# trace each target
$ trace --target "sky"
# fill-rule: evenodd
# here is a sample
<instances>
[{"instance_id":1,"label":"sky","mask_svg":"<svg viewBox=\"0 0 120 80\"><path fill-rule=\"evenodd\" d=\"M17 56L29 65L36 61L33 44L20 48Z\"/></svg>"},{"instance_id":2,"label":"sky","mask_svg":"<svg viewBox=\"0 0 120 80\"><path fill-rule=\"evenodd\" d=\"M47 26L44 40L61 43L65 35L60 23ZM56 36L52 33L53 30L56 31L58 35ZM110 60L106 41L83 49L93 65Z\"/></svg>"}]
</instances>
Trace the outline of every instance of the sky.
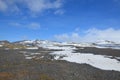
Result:
<instances>
[{"instance_id":1,"label":"sky","mask_svg":"<svg viewBox=\"0 0 120 80\"><path fill-rule=\"evenodd\" d=\"M99 40L107 40L120 41L120 0L0 0L0 40L7 40L11 41L26 40L26 39L33 40L37 39L44 40L62 41L73 42L89 42Z\"/></svg>"}]
</instances>

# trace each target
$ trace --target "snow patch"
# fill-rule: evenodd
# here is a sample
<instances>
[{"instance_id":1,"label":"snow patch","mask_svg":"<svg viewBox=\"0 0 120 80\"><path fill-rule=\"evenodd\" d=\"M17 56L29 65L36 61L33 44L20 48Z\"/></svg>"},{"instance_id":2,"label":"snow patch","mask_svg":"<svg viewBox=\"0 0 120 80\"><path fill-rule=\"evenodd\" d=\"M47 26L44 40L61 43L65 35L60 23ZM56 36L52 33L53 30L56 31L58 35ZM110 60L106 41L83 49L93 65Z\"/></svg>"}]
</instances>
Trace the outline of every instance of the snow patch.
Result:
<instances>
[{"instance_id":1,"label":"snow patch","mask_svg":"<svg viewBox=\"0 0 120 80\"><path fill-rule=\"evenodd\" d=\"M83 53L73 53L73 49L75 48L67 47L63 47L64 49L64 51L56 51L50 54L55 55L57 55L53 58L56 60L65 60L71 62L79 63L80 64L84 64L85 63L100 69L105 70L111 70L120 71L120 61L117 61L119 60L109 58L109 55L108 57L101 55L95 55L91 53L88 54L87 52L87 54ZM60 58L60 56L65 56L62 58Z\"/></svg>"},{"instance_id":2,"label":"snow patch","mask_svg":"<svg viewBox=\"0 0 120 80\"><path fill-rule=\"evenodd\" d=\"M0 47L3 47L3 45L0 45Z\"/></svg>"},{"instance_id":3,"label":"snow patch","mask_svg":"<svg viewBox=\"0 0 120 80\"><path fill-rule=\"evenodd\" d=\"M40 54L42 53L30 53L30 55L35 55Z\"/></svg>"},{"instance_id":4,"label":"snow patch","mask_svg":"<svg viewBox=\"0 0 120 80\"><path fill-rule=\"evenodd\" d=\"M118 59L120 59L120 57L115 57Z\"/></svg>"},{"instance_id":5,"label":"snow patch","mask_svg":"<svg viewBox=\"0 0 120 80\"><path fill-rule=\"evenodd\" d=\"M32 59L34 57L27 57L29 56L25 57L25 59Z\"/></svg>"},{"instance_id":6,"label":"snow patch","mask_svg":"<svg viewBox=\"0 0 120 80\"><path fill-rule=\"evenodd\" d=\"M38 47L27 47L29 48L25 48L28 49L38 49Z\"/></svg>"}]
</instances>

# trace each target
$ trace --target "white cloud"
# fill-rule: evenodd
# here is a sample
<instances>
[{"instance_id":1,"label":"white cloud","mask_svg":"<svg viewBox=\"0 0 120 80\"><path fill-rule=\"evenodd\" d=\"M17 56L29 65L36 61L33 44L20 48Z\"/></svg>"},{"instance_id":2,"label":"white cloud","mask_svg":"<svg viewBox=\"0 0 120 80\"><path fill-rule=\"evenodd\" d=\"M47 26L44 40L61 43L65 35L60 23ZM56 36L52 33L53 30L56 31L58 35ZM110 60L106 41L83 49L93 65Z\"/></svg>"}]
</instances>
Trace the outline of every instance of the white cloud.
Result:
<instances>
[{"instance_id":1,"label":"white cloud","mask_svg":"<svg viewBox=\"0 0 120 80\"><path fill-rule=\"evenodd\" d=\"M38 29L42 26L38 23L32 22L34 23L32 23L26 26L32 29Z\"/></svg>"},{"instance_id":2,"label":"white cloud","mask_svg":"<svg viewBox=\"0 0 120 80\"><path fill-rule=\"evenodd\" d=\"M56 0L53 2L52 2L49 0L24 0L24 1L27 6L27 7L31 12L36 13L40 13L45 10L50 9L56 9L61 7L62 5L61 1L60 0Z\"/></svg>"},{"instance_id":3,"label":"white cloud","mask_svg":"<svg viewBox=\"0 0 120 80\"><path fill-rule=\"evenodd\" d=\"M58 12L60 8L61 9L63 5L63 0L0 0L0 12L6 12L4 11L8 12L7 11L12 12L16 12L20 11L18 12L22 11L23 14L24 12L25 8L28 13L31 12L31 14L37 14L37 15L42 13L43 12L47 10L53 9L53 11L57 11L58 9Z\"/></svg>"},{"instance_id":4,"label":"white cloud","mask_svg":"<svg viewBox=\"0 0 120 80\"><path fill-rule=\"evenodd\" d=\"M28 40L29 39L28 36L24 35L25 36L21 36L21 40Z\"/></svg>"},{"instance_id":5,"label":"white cloud","mask_svg":"<svg viewBox=\"0 0 120 80\"><path fill-rule=\"evenodd\" d=\"M20 11L16 3L18 2L14 0L0 0L0 12L19 12Z\"/></svg>"},{"instance_id":6,"label":"white cloud","mask_svg":"<svg viewBox=\"0 0 120 80\"><path fill-rule=\"evenodd\" d=\"M21 26L21 24L20 23L12 22L13 23L8 23L11 25L17 27Z\"/></svg>"},{"instance_id":7,"label":"white cloud","mask_svg":"<svg viewBox=\"0 0 120 80\"><path fill-rule=\"evenodd\" d=\"M0 11L4 11L2 12L6 11L7 7L8 8L6 3L2 0L0 0Z\"/></svg>"},{"instance_id":8,"label":"white cloud","mask_svg":"<svg viewBox=\"0 0 120 80\"><path fill-rule=\"evenodd\" d=\"M25 0L25 4L26 4L28 9L29 9L30 12L32 12L32 14L38 14L50 9L54 9L57 10L55 9L59 10L62 6L62 1L60 0L54 0L52 3L51 0Z\"/></svg>"},{"instance_id":9,"label":"white cloud","mask_svg":"<svg viewBox=\"0 0 120 80\"><path fill-rule=\"evenodd\" d=\"M74 42L80 42L81 38L79 34L77 33L73 33L71 34L65 34L57 35L53 36L58 40L61 41Z\"/></svg>"},{"instance_id":10,"label":"white cloud","mask_svg":"<svg viewBox=\"0 0 120 80\"><path fill-rule=\"evenodd\" d=\"M41 28L41 25L40 24L36 22L26 23L27 24L23 23L19 23L13 22L9 24L12 25L10 26L17 27L27 28L31 29L36 30Z\"/></svg>"},{"instance_id":11,"label":"white cloud","mask_svg":"<svg viewBox=\"0 0 120 80\"><path fill-rule=\"evenodd\" d=\"M54 37L58 40L63 41L69 41L70 36L67 34L63 34L59 35L55 35Z\"/></svg>"},{"instance_id":12,"label":"white cloud","mask_svg":"<svg viewBox=\"0 0 120 80\"><path fill-rule=\"evenodd\" d=\"M93 38L98 39L111 40L116 41L120 40L120 35L119 37L120 33L120 29L117 30L112 28L109 28L104 30L94 29L89 29L86 33L86 39L87 37L92 39Z\"/></svg>"},{"instance_id":13,"label":"white cloud","mask_svg":"<svg viewBox=\"0 0 120 80\"><path fill-rule=\"evenodd\" d=\"M56 14L57 16L57 14L61 15L64 14L64 10L59 10L61 9L57 10L53 13Z\"/></svg>"},{"instance_id":14,"label":"white cloud","mask_svg":"<svg viewBox=\"0 0 120 80\"><path fill-rule=\"evenodd\" d=\"M110 28L102 30L94 28L93 29L89 29L80 34L81 33L73 32L71 34L67 34L55 35L55 38L60 41L76 42L91 42L99 40L103 39L101 40L109 40L116 41L120 41L120 29L116 30L117 29ZM85 33L84 35L80 35L84 33Z\"/></svg>"}]
</instances>

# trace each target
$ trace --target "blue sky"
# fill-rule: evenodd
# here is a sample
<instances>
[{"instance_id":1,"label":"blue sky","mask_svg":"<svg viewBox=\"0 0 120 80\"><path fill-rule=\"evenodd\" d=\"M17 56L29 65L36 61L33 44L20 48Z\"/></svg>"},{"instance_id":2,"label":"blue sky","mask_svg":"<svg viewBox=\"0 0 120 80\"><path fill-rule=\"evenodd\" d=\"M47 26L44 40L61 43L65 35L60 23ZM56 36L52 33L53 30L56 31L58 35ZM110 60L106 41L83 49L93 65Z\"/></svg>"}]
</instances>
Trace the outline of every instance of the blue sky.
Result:
<instances>
[{"instance_id":1,"label":"blue sky","mask_svg":"<svg viewBox=\"0 0 120 80\"><path fill-rule=\"evenodd\" d=\"M0 0L0 40L7 40L12 41L28 39L34 40L35 39L55 40L60 41L71 41L76 42L87 41L93 41L101 39L105 39L119 41L120 39L119 35L120 33L120 0Z\"/></svg>"}]
</instances>

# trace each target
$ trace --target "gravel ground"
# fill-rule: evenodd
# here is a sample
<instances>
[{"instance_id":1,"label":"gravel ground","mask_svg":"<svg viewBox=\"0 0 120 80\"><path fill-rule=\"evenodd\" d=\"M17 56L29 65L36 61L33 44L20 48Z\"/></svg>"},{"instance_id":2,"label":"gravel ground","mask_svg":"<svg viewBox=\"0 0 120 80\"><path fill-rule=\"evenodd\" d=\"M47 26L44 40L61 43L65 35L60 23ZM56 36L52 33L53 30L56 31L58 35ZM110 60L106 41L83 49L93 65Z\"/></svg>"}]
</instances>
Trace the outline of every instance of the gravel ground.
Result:
<instances>
[{"instance_id":1,"label":"gravel ground","mask_svg":"<svg viewBox=\"0 0 120 80\"><path fill-rule=\"evenodd\" d=\"M68 61L53 60L53 56L49 55L48 53L52 52L52 50L48 50L40 48L39 50L6 50L0 49L0 80L120 80L120 72L114 71L107 71L98 69L91 66L87 64L79 64L67 62ZM76 52L80 52L91 53L105 55L116 56L120 57L119 52L120 54L120 50L104 49L91 48L79 49L79 47L76 51ZM29 53L41 53L39 54L34 54L37 56L32 59L25 59L25 56L23 55L27 54L31 54ZM27 52L25 54L23 52ZM38 58L41 57L43 58ZM45 57L42 57L43 56Z\"/></svg>"},{"instance_id":2,"label":"gravel ground","mask_svg":"<svg viewBox=\"0 0 120 80\"><path fill-rule=\"evenodd\" d=\"M102 55L106 55L111 56L120 57L120 50L116 49L105 48L101 48L89 47L80 48L82 47L76 47L77 49L76 48L75 52L86 53L91 53L99 55L99 54Z\"/></svg>"}]
</instances>

